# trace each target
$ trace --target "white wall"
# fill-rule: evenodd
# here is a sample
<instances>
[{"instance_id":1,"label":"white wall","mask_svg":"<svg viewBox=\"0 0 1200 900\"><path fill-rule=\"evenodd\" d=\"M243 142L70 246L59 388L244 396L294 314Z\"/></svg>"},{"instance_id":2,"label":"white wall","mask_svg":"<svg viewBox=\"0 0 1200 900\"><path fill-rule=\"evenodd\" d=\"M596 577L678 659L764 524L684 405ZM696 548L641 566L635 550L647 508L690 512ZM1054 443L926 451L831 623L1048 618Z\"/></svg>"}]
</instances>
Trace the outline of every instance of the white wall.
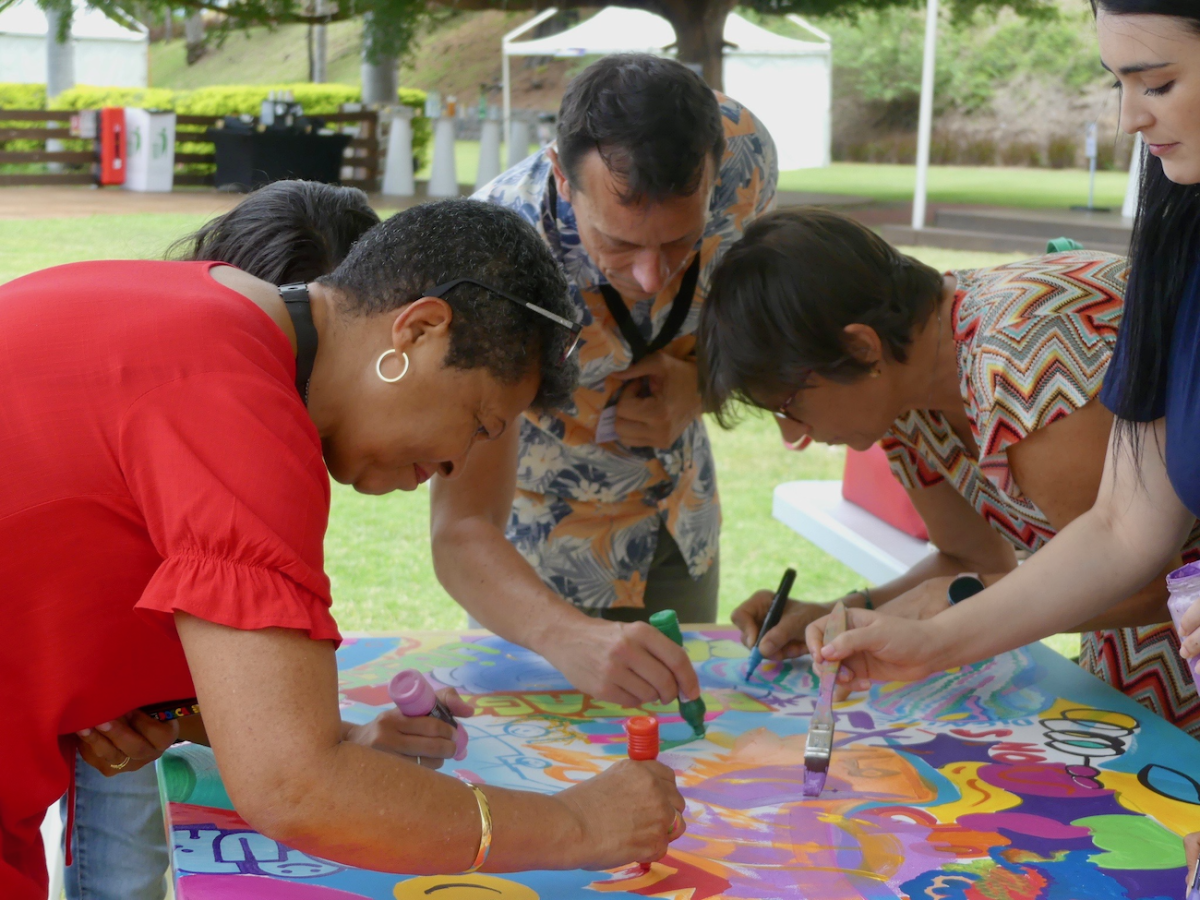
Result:
<instances>
[{"instance_id":1,"label":"white wall","mask_svg":"<svg viewBox=\"0 0 1200 900\"><path fill-rule=\"evenodd\" d=\"M46 54L44 37L0 35L0 82L19 83L44 83L46 79Z\"/></svg>"},{"instance_id":2,"label":"white wall","mask_svg":"<svg viewBox=\"0 0 1200 900\"><path fill-rule=\"evenodd\" d=\"M74 42L75 78L77 84L122 87L146 87L148 78L148 42L121 40L85 39L75 38ZM44 36L0 34L0 82L31 83L44 83L46 79L46 40Z\"/></svg>"},{"instance_id":3,"label":"white wall","mask_svg":"<svg viewBox=\"0 0 1200 900\"><path fill-rule=\"evenodd\" d=\"M730 53L724 58L723 74L725 93L748 107L764 124L774 139L781 171L830 165L831 147L831 88L830 57L819 54L792 57L735 55Z\"/></svg>"}]
</instances>

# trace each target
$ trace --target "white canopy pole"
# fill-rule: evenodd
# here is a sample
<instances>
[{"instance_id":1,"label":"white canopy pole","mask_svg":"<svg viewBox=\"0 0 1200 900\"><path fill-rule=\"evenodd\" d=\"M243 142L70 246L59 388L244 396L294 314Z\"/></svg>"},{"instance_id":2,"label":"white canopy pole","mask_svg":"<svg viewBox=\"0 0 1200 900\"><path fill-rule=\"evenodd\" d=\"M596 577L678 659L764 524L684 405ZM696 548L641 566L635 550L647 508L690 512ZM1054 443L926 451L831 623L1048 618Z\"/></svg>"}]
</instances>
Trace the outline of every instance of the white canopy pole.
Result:
<instances>
[{"instance_id":1,"label":"white canopy pole","mask_svg":"<svg viewBox=\"0 0 1200 900\"><path fill-rule=\"evenodd\" d=\"M1132 220L1136 215L1139 203L1143 148L1143 139L1139 132L1134 138L1126 193L1122 209L1122 215L1125 219Z\"/></svg>"},{"instance_id":2,"label":"white canopy pole","mask_svg":"<svg viewBox=\"0 0 1200 900\"><path fill-rule=\"evenodd\" d=\"M511 87L510 54L509 44L519 36L540 24L557 13L557 7L550 7L506 34L502 38L502 85L504 132L504 141L509 141L511 133Z\"/></svg>"},{"instance_id":3,"label":"white canopy pole","mask_svg":"<svg viewBox=\"0 0 1200 900\"><path fill-rule=\"evenodd\" d=\"M921 92L919 114L916 177L912 216L912 227L919 230L925 228L928 172L931 138L939 0L927 0L927 10Z\"/></svg>"}]
</instances>

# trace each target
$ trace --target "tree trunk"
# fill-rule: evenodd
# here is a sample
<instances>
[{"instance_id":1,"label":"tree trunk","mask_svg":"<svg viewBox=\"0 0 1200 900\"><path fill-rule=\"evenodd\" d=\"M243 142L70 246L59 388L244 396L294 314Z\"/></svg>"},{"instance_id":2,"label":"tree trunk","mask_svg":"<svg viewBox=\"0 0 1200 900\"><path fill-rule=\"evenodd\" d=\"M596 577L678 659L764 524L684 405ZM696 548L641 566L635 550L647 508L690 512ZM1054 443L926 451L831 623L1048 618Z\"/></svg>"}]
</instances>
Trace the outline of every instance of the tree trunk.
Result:
<instances>
[{"instance_id":1,"label":"tree trunk","mask_svg":"<svg viewBox=\"0 0 1200 900\"><path fill-rule=\"evenodd\" d=\"M658 0L653 5L658 7L657 11L670 21L676 32L679 60L687 64L698 65L706 82L715 90L721 90L723 86L723 33L726 18L736 5L736 0Z\"/></svg>"},{"instance_id":2,"label":"tree trunk","mask_svg":"<svg viewBox=\"0 0 1200 900\"><path fill-rule=\"evenodd\" d=\"M323 24L311 24L309 30L310 74L310 80L314 83L324 83L328 81L327 25ZM321 16L329 14L329 3L325 0L316 0L313 9L314 15Z\"/></svg>"},{"instance_id":3,"label":"tree trunk","mask_svg":"<svg viewBox=\"0 0 1200 900\"><path fill-rule=\"evenodd\" d=\"M205 40L205 29L202 11L197 11L185 20L186 61L189 66L194 64L203 57L206 49Z\"/></svg>"},{"instance_id":4,"label":"tree trunk","mask_svg":"<svg viewBox=\"0 0 1200 900\"><path fill-rule=\"evenodd\" d=\"M64 91L74 86L73 41L68 28L66 40L61 42L57 39L62 20L60 11L52 8L46 8L45 13L47 19L46 88L47 99L52 99ZM48 139L45 145L47 152L57 152L63 150L63 142L57 139ZM59 163L48 163L48 172L58 173L63 171L63 165ZM50 128L60 127L55 123L47 123Z\"/></svg>"},{"instance_id":5,"label":"tree trunk","mask_svg":"<svg viewBox=\"0 0 1200 900\"><path fill-rule=\"evenodd\" d=\"M363 55L361 69L362 93L362 103L367 104L394 105L398 102L398 59L394 57L379 57L376 62L371 62L370 48L372 29L371 14L364 15L363 30Z\"/></svg>"},{"instance_id":6,"label":"tree trunk","mask_svg":"<svg viewBox=\"0 0 1200 900\"><path fill-rule=\"evenodd\" d=\"M69 33L66 41L59 43L58 34L61 23L60 10L49 8L44 11L47 19L46 91L48 99L52 99L62 92L74 86L73 41Z\"/></svg>"}]
</instances>

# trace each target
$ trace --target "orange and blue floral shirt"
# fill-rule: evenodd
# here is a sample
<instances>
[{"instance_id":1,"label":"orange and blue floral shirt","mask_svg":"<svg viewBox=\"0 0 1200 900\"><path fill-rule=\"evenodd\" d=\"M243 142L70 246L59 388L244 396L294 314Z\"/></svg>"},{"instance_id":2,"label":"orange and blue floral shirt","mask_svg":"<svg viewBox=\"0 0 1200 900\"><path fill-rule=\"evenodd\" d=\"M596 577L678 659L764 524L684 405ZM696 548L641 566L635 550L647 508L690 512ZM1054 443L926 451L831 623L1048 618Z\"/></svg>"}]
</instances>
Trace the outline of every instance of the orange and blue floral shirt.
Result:
<instances>
[{"instance_id":1,"label":"orange and blue floral shirt","mask_svg":"<svg viewBox=\"0 0 1200 900\"><path fill-rule=\"evenodd\" d=\"M615 376L632 365L631 351L599 291L607 281L582 247L572 205L548 190L553 175L544 149L483 187L474 197L512 209L538 229L563 267L583 330L580 350L581 380L568 409L553 413L528 413L522 418L516 494L506 536L552 589L579 608L640 607L662 522L677 543L693 578L703 576L717 556L720 519L715 467L704 423L697 419L669 449L628 448L618 442L596 443L598 417L621 383ZM710 204L707 227L696 247L701 269L692 307L678 336L660 351L681 359L694 359L697 317L717 261L750 222L773 207L778 174L774 144L764 126L741 104L719 95L727 145ZM630 310L633 321L647 339L661 331L688 267L684 265L676 278L654 299L635 304Z\"/></svg>"}]
</instances>

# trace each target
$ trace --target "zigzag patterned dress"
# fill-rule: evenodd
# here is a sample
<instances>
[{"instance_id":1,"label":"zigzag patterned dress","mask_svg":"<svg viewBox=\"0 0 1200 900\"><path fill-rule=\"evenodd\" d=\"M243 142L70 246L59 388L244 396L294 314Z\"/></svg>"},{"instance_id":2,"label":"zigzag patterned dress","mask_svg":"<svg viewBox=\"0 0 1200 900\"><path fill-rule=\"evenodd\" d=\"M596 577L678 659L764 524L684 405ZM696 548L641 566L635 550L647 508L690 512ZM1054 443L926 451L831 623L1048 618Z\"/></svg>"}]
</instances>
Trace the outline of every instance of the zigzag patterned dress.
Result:
<instances>
[{"instance_id":1,"label":"zigzag patterned dress","mask_svg":"<svg viewBox=\"0 0 1200 900\"><path fill-rule=\"evenodd\" d=\"M948 481L988 523L1019 549L1034 552L1057 533L1040 509L1023 495L1010 472L1006 450L1029 434L1060 419L1097 398L1115 347L1129 265L1125 259L1104 253L1077 251L1020 261L993 268L953 272L959 286L952 311L961 393L979 453L975 460L940 412L914 410L898 420L882 442L896 477L910 490ZM1179 643L1170 623L1083 634L1080 665L1200 740L1200 697L1179 653ZM1184 561L1200 558L1200 522L1184 547Z\"/></svg>"}]
</instances>

